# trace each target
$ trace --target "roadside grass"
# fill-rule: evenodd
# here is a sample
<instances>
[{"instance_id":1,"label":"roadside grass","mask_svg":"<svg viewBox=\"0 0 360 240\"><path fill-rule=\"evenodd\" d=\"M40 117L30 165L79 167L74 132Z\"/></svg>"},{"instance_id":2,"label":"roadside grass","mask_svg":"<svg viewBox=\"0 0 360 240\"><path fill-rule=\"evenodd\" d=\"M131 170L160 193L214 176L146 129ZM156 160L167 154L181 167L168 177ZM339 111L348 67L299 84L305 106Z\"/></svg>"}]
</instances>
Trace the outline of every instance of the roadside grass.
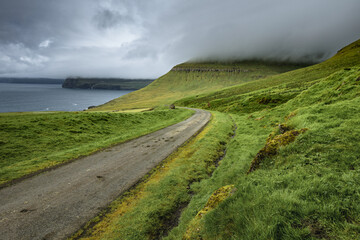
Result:
<instances>
[{"instance_id":1,"label":"roadside grass","mask_svg":"<svg viewBox=\"0 0 360 240\"><path fill-rule=\"evenodd\" d=\"M233 132L233 123L231 118L225 114L214 112L212 120L210 122L200 134L193 138L162 162L155 170L133 189L128 192L109 206L110 212L104 215L102 219L99 216L88 224L89 228L82 230L72 237L75 239L157 239L163 237L177 222L177 216L186 205L191 200L194 190L189 187L204 179L209 178L216 167L216 161L224 154L224 150Z\"/></svg>"},{"instance_id":2,"label":"roadside grass","mask_svg":"<svg viewBox=\"0 0 360 240\"><path fill-rule=\"evenodd\" d=\"M249 239L358 239L360 235L360 191L358 185L360 181L360 131L358 127L360 123L360 67L338 71L326 78L320 80L310 88L282 105L250 114L240 112L232 117L238 125L237 135L229 144L227 154L211 177L192 186L196 193L188 206L181 215L179 226L173 229L166 239ZM298 135L294 142L279 148L275 154L264 159L257 170L247 174L252 161L265 143L268 136L279 134L279 123L294 129L308 128L306 132ZM233 184L237 190L215 208L203 215L199 222L193 220L198 212L202 210L209 198L215 190ZM196 225L196 230L189 235L188 229L193 229L194 221Z\"/></svg>"},{"instance_id":3,"label":"roadside grass","mask_svg":"<svg viewBox=\"0 0 360 240\"><path fill-rule=\"evenodd\" d=\"M126 113L133 113L140 112L151 111L154 109L150 108L140 108L136 109L132 109L120 111L117 112Z\"/></svg>"},{"instance_id":4,"label":"roadside grass","mask_svg":"<svg viewBox=\"0 0 360 240\"><path fill-rule=\"evenodd\" d=\"M111 101L94 109L95 111L108 110L115 110L113 109L123 110L157 106L167 104L171 104L175 101L190 96L195 96L203 93L207 93L227 87L281 73L302 67L304 65L256 61L243 61L241 62L229 62L189 63L184 63L176 66L169 72L146 87L137 91L133 92Z\"/></svg>"},{"instance_id":5,"label":"roadside grass","mask_svg":"<svg viewBox=\"0 0 360 240\"><path fill-rule=\"evenodd\" d=\"M104 148L160 129L183 120L193 114L193 111L185 109L176 109L174 110L164 110L136 113L64 112L42 113L8 113L0 114L0 183L1 185L43 169L49 168L76 158L87 155Z\"/></svg>"}]
</instances>

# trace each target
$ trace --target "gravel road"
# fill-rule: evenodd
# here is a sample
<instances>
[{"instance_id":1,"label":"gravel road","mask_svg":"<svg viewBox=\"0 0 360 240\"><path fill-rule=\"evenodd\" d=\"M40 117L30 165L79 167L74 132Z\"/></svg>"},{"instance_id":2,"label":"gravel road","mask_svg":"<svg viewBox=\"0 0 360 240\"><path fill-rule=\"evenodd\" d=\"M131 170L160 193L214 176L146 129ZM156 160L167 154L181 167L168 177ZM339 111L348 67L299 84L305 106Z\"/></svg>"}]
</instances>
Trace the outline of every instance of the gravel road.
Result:
<instances>
[{"instance_id":1,"label":"gravel road","mask_svg":"<svg viewBox=\"0 0 360 240\"><path fill-rule=\"evenodd\" d=\"M185 121L119 145L113 147L36 176L0 190L0 239L8 240L35 239L64 239L76 231L89 220L95 216L112 201L136 182L203 127L209 121L211 113L197 109L195 114Z\"/></svg>"}]
</instances>

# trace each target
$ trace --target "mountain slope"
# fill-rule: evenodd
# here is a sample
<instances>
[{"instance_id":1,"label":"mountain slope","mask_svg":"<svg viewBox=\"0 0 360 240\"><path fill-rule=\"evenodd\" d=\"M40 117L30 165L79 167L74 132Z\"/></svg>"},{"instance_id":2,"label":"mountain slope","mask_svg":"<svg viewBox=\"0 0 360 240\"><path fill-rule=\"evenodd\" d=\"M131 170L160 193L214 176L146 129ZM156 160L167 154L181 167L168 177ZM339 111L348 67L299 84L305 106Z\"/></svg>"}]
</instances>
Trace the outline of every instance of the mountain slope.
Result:
<instances>
[{"instance_id":1,"label":"mountain slope","mask_svg":"<svg viewBox=\"0 0 360 240\"><path fill-rule=\"evenodd\" d=\"M240 62L217 63L215 62L205 63L184 63L176 66L169 72L156 80L151 84L144 88L113 100L99 107L94 110L100 110L129 109L136 108L153 107L165 104L170 104L179 99L190 96L205 93L242 83L251 81L299 68L304 65L265 62L257 61L244 61Z\"/></svg>"},{"instance_id":2,"label":"mountain slope","mask_svg":"<svg viewBox=\"0 0 360 240\"><path fill-rule=\"evenodd\" d=\"M209 181L203 181L195 189L200 189L182 215L180 225L171 232L168 239L178 239L185 236L185 239L342 239L359 239L360 204L358 184L360 180L360 131L358 127L360 123L360 66L345 70L341 70L323 79L292 99L280 106L248 114L240 113L233 116L238 126L237 135L228 148L226 156ZM233 183L237 190L234 194L197 220L194 214L200 211L216 190ZM288 139L294 133L293 141ZM303 133L294 134L301 129Z\"/></svg>"},{"instance_id":3,"label":"mountain slope","mask_svg":"<svg viewBox=\"0 0 360 240\"><path fill-rule=\"evenodd\" d=\"M308 87L315 83L320 79L329 75L341 69L359 65L360 63L360 40L359 40L340 50L336 55L322 63L277 75L272 76L262 79L238 85L222 90L196 96L191 96L187 98L177 101L176 104L215 110L231 112L238 112L240 108L240 103L244 103L246 107L249 103L244 102L255 101L253 104L261 104L261 99L250 99L254 92L263 89L267 89L270 87L278 86L277 90L263 91L263 97L267 97L270 95L279 97L280 92L283 93L279 99L269 99L265 101L276 102L276 101L283 102L289 100ZM256 93L257 96L262 94Z\"/></svg>"},{"instance_id":4,"label":"mountain slope","mask_svg":"<svg viewBox=\"0 0 360 240\"><path fill-rule=\"evenodd\" d=\"M200 97L178 101L180 103L234 113L233 117L238 126L237 135L228 148L227 154L209 181L203 181L196 188L198 192L183 213L179 226L170 233L168 239L293 239L358 239L360 235L360 214L359 201L360 192L358 188L360 168L360 131L358 127L360 123L360 40L340 50L333 58L320 64L260 80L230 88ZM216 197L215 192L232 183L237 190L227 199L222 199L217 207L206 211L200 219L195 213L203 211L211 199Z\"/></svg>"}]
</instances>

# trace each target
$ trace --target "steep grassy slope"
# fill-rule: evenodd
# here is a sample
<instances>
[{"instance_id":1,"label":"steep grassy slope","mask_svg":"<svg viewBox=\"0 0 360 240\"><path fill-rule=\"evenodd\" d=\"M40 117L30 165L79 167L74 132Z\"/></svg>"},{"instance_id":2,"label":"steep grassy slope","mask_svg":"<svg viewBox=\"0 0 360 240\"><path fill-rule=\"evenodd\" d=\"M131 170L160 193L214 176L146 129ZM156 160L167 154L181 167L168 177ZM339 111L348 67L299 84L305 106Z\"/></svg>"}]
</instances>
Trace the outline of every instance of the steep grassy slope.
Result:
<instances>
[{"instance_id":1,"label":"steep grassy slope","mask_svg":"<svg viewBox=\"0 0 360 240\"><path fill-rule=\"evenodd\" d=\"M261 108L263 103L282 103L294 97L302 91L313 84L320 79L329 75L341 69L359 65L360 61L359 53L360 49L360 40L357 41L342 49L333 57L322 63L293 71L288 72L278 75L271 76L263 79L242 84L222 90L190 97L177 101L176 104L207 109L231 112L238 112L238 109L245 108L249 105L259 105L256 107ZM260 92L254 92L259 90L266 89L274 86L278 86L278 90L277 88ZM279 94L279 90L284 93L280 98Z\"/></svg>"},{"instance_id":2,"label":"steep grassy slope","mask_svg":"<svg viewBox=\"0 0 360 240\"><path fill-rule=\"evenodd\" d=\"M182 215L179 226L170 233L168 239L350 239L360 239L359 189L360 143L359 117L360 109L360 40L340 50L338 54L324 63L230 88L196 98L192 97L178 102L180 103L234 113L233 117L238 125L237 135L228 148L227 155L222 161L211 179L202 182L195 188L198 192ZM216 208L208 210L199 217L198 213L202 212L207 205L208 200L216 198L216 190L233 183L236 190L231 196L219 202Z\"/></svg>"},{"instance_id":3,"label":"steep grassy slope","mask_svg":"<svg viewBox=\"0 0 360 240\"><path fill-rule=\"evenodd\" d=\"M248 239L358 239L360 235L360 192L358 186L360 182L360 131L358 127L360 123L360 67L354 67L349 70L342 70L320 81L288 102L277 107L250 114L238 114L233 116L238 126L237 135L228 148L227 155L222 161L211 179L202 182L195 188L196 194L182 215L180 225L171 232L168 239ZM235 185L236 191L228 198L196 220L196 214L201 211L214 191L230 184ZM305 133L297 135L294 142L286 142L287 133L301 129L308 129ZM260 159L258 166L254 171L248 172L255 160ZM274 139L285 144L275 149ZM260 152L266 146L267 151Z\"/></svg>"},{"instance_id":4,"label":"steep grassy slope","mask_svg":"<svg viewBox=\"0 0 360 240\"><path fill-rule=\"evenodd\" d=\"M158 79L148 86L144 88L111 101L97 108L96 110L133 109L134 108L153 107L165 104L170 104L179 99L190 96L205 93L242 83L251 81L284 72L299 68L304 65L290 64L268 63L257 61L244 61L242 62L216 63L186 63L175 66L171 71Z\"/></svg>"}]
</instances>

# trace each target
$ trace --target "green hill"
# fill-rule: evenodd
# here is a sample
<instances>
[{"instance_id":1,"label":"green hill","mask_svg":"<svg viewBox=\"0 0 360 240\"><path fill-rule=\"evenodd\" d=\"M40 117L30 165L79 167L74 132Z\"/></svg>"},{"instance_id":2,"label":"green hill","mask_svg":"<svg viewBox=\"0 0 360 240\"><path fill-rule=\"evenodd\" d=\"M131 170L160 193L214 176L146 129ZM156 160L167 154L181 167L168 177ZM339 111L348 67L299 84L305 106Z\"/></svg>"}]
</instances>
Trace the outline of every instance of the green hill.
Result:
<instances>
[{"instance_id":1,"label":"green hill","mask_svg":"<svg viewBox=\"0 0 360 240\"><path fill-rule=\"evenodd\" d=\"M331 74L344 68L349 68L353 66L358 66L360 62L359 54L360 40L342 49L333 57L322 63L277 75L270 76L259 80L245 83L231 87L222 90L190 97L177 101L176 104L209 109L214 109L228 112L251 111L248 105L256 105L255 110L262 107L260 104L267 102L271 105L282 103L294 97L305 89ZM250 97L252 96L258 96L258 99ZM261 91L263 88L268 90ZM278 86L275 88L268 88Z\"/></svg>"},{"instance_id":2,"label":"green hill","mask_svg":"<svg viewBox=\"0 0 360 240\"><path fill-rule=\"evenodd\" d=\"M166 104L170 104L177 100L188 96L197 95L203 93L207 93L227 87L263 78L296 69L302 67L304 64L295 64L273 63L258 61L243 61L239 62L217 63L218 62L201 63L184 63L176 66L169 72L144 88L113 100L99 107L94 110L122 110L149 107L153 107Z\"/></svg>"},{"instance_id":3,"label":"green hill","mask_svg":"<svg viewBox=\"0 0 360 240\"><path fill-rule=\"evenodd\" d=\"M360 44L359 40L342 49L333 57L319 64L289 71L296 66L285 66L255 62L227 63L188 63L176 66L173 70L144 89L104 105L102 109L119 108L136 108L154 106L174 102L178 105L202 108L212 110L213 119L203 132L171 156L148 176L136 187L114 202L106 214L90 223L88 228L76 235L93 239L302 239L360 239L360 132Z\"/></svg>"}]
</instances>

